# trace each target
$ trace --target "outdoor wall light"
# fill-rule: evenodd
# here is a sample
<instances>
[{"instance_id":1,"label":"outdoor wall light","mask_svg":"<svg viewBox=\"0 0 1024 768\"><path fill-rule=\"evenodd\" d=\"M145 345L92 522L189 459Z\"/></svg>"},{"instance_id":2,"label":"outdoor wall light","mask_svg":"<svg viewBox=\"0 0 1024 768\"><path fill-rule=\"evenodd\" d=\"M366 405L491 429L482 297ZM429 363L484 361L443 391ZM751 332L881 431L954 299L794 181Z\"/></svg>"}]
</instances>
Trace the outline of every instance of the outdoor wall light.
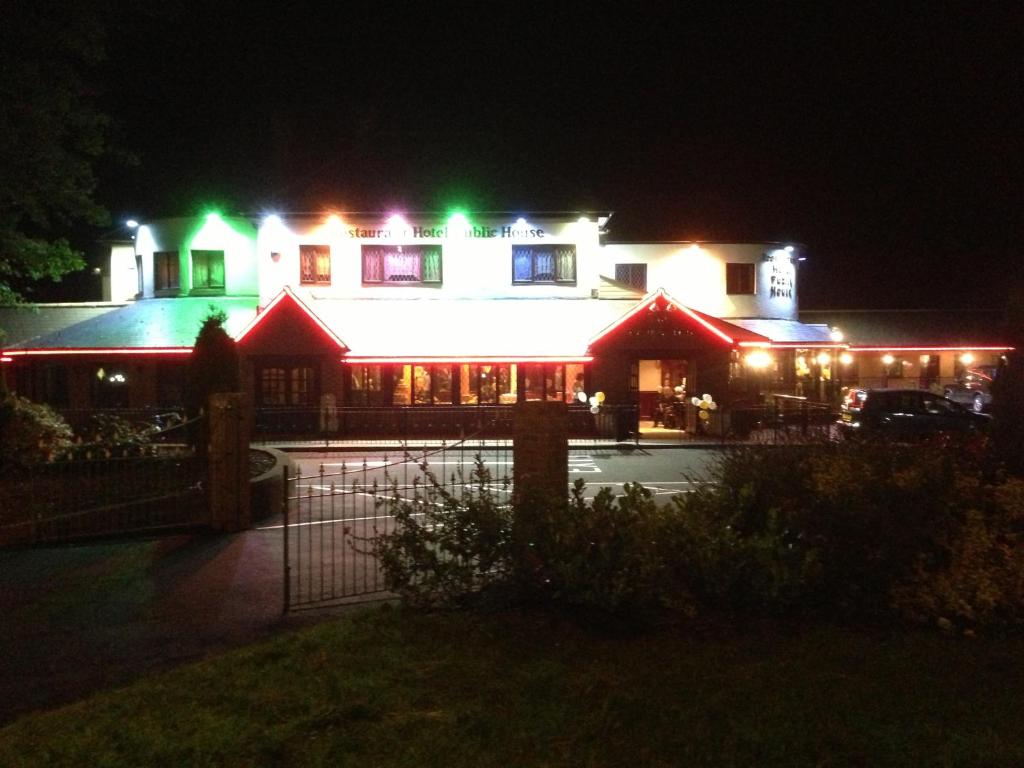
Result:
<instances>
[{"instance_id":1,"label":"outdoor wall light","mask_svg":"<svg viewBox=\"0 0 1024 768\"><path fill-rule=\"evenodd\" d=\"M125 226L130 229L134 229L139 226L139 222L133 219L129 219L125 222Z\"/></svg>"},{"instance_id":2,"label":"outdoor wall light","mask_svg":"<svg viewBox=\"0 0 1024 768\"><path fill-rule=\"evenodd\" d=\"M773 361L771 355L767 352L759 350L749 353L745 358L745 364L749 367L757 369L762 369L768 367Z\"/></svg>"},{"instance_id":3,"label":"outdoor wall light","mask_svg":"<svg viewBox=\"0 0 1024 768\"><path fill-rule=\"evenodd\" d=\"M841 343L844 339L844 333L837 327L831 329L830 336L831 340L836 343Z\"/></svg>"}]
</instances>

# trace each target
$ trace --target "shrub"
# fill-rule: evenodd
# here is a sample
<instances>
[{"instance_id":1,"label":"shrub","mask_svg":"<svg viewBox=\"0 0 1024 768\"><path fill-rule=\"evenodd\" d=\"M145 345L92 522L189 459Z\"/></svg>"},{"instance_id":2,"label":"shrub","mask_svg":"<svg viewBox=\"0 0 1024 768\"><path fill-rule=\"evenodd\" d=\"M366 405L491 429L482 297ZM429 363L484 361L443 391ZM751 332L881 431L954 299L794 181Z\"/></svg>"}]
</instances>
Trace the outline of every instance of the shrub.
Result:
<instances>
[{"instance_id":1,"label":"shrub","mask_svg":"<svg viewBox=\"0 0 1024 768\"><path fill-rule=\"evenodd\" d=\"M0 405L0 467L20 467L52 460L72 446L72 430L60 415L47 405L38 404L17 396L8 396Z\"/></svg>"}]
</instances>

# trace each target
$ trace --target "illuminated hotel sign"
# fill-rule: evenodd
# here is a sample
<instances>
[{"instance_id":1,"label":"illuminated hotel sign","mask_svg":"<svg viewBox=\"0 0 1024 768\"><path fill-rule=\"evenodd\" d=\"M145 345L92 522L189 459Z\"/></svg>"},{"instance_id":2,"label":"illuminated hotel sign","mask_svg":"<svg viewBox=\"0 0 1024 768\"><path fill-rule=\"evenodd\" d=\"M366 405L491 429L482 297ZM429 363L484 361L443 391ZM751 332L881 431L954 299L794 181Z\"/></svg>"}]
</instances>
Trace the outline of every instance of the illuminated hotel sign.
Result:
<instances>
[{"instance_id":1,"label":"illuminated hotel sign","mask_svg":"<svg viewBox=\"0 0 1024 768\"><path fill-rule=\"evenodd\" d=\"M409 238L416 239L447 239L452 234L449 226L411 226L402 228L385 228L375 229L351 228L346 232L350 238L371 239ZM466 238L487 239L543 239L546 235L545 230L540 228L510 225L498 227L480 225L478 226L468 226L460 230L456 229L455 234Z\"/></svg>"}]
</instances>

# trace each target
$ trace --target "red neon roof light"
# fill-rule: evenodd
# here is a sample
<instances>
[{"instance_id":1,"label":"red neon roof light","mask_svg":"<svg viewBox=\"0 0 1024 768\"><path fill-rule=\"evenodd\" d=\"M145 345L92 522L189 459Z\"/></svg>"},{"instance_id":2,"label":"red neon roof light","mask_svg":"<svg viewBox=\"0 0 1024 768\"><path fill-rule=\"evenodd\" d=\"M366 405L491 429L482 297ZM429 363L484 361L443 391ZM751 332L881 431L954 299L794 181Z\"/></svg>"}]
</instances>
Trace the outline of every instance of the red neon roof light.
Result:
<instances>
[{"instance_id":1,"label":"red neon roof light","mask_svg":"<svg viewBox=\"0 0 1024 768\"><path fill-rule=\"evenodd\" d=\"M2 354L6 356L15 357L55 355L183 355L192 353L193 347L159 347L137 348L50 348L16 349L7 350Z\"/></svg>"},{"instance_id":2,"label":"red neon roof light","mask_svg":"<svg viewBox=\"0 0 1024 768\"><path fill-rule=\"evenodd\" d=\"M286 296L292 300L325 334L330 340L343 349L349 349L348 345L338 337L336 333L322 321L320 317L304 302L297 296L289 286L285 286L281 292L276 295L266 307L253 318L245 328L235 337L235 341L239 343L258 326L262 323L265 319Z\"/></svg>"},{"instance_id":3,"label":"red neon roof light","mask_svg":"<svg viewBox=\"0 0 1024 768\"><path fill-rule=\"evenodd\" d=\"M595 344L641 312L652 307L656 302L666 309L677 309L706 330L713 336L730 345L736 344L737 340L726 329L736 335L742 334L748 338L748 343L762 344L771 343L768 338L689 308L671 297L662 287L648 295L628 312L594 336L588 344Z\"/></svg>"},{"instance_id":4,"label":"red neon roof light","mask_svg":"<svg viewBox=\"0 0 1024 768\"><path fill-rule=\"evenodd\" d=\"M421 356L399 356L391 357L369 356L346 356L341 358L341 362L347 364L389 364L393 363L458 364L539 363L588 363L593 361L593 355L583 356L439 356L435 357Z\"/></svg>"}]
</instances>

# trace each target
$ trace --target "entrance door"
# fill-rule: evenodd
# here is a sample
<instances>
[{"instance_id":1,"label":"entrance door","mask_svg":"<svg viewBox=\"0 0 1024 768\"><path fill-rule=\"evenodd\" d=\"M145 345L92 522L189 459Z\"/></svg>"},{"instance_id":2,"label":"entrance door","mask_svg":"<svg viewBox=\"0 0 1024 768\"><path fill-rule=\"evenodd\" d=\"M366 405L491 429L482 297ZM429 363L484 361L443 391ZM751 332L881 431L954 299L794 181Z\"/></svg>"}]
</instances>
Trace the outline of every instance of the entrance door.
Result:
<instances>
[{"instance_id":1,"label":"entrance door","mask_svg":"<svg viewBox=\"0 0 1024 768\"><path fill-rule=\"evenodd\" d=\"M639 377L639 402L641 419L653 420L658 416L664 400L674 399L681 401L687 389L687 379L688 363L686 359L675 358L673 359L642 359L638 361ZM676 387L682 387L681 393Z\"/></svg>"}]
</instances>

